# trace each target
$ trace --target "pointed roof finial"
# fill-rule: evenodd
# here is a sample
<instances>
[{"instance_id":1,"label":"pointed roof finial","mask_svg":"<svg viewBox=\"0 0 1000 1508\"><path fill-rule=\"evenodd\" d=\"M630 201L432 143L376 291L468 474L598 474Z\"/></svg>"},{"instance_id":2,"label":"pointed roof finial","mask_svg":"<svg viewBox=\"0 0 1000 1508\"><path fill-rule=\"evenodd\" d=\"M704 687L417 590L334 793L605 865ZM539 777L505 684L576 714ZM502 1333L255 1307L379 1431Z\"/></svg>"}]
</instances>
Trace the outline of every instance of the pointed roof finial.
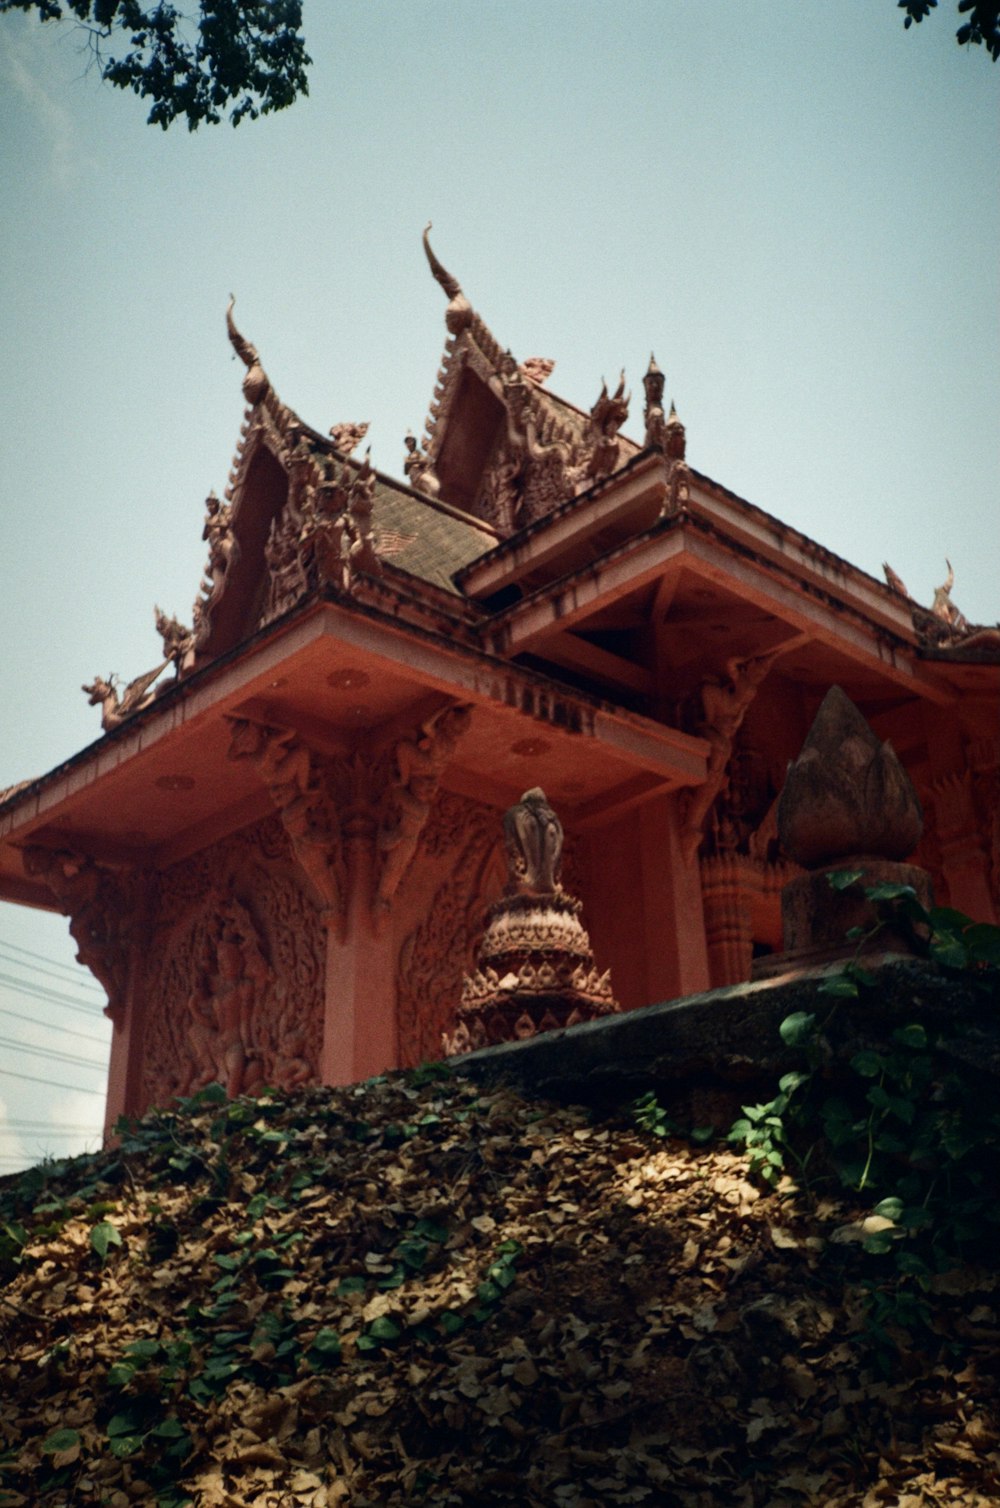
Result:
<instances>
[{"instance_id":1,"label":"pointed roof finial","mask_svg":"<svg viewBox=\"0 0 1000 1508\"><path fill-rule=\"evenodd\" d=\"M233 317L233 311L235 303L235 296L231 292L226 311L227 334L234 350L248 369L255 365L260 365L259 355L255 346L244 337L236 327Z\"/></svg>"},{"instance_id":2,"label":"pointed roof finial","mask_svg":"<svg viewBox=\"0 0 1000 1508\"><path fill-rule=\"evenodd\" d=\"M432 228L432 222L428 222L422 237L424 249L432 274L449 298L453 300L462 297L462 290L457 280L440 263L432 249L429 240L429 232Z\"/></svg>"}]
</instances>

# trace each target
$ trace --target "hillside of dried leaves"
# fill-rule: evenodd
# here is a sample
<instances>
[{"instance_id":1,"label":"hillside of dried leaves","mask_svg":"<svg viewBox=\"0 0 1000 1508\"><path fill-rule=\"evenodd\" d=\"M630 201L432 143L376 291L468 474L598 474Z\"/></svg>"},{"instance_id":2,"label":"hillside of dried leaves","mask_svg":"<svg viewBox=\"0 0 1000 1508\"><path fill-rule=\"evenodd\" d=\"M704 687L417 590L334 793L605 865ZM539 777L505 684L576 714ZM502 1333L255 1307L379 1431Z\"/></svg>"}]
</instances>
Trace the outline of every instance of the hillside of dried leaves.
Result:
<instances>
[{"instance_id":1,"label":"hillside of dried leaves","mask_svg":"<svg viewBox=\"0 0 1000 1508\"><path fill-rule=\"evenodd\" d=\"M964 1268L937 1275L927 1296L929 1329L919 1345L900 1332L875 1351L867 1328L865 1282L883 1270L850 1236L860 1212L830 1199L763 1193L748 1180L745 1160L724 1146L647 1138L627 1118L602 1122L585 1109L527 1102L506 1089L483 1091L461 1079L418 1070L347 1089L202 1105L142 1121L117 1150L24 1174L0 1189L0 1497L2 1508L191 1503L198 1508L375 1508L419 1504L579 1508L639 1504L708 1508L814 1504L871 1508L1000 1502L998 1271Z\"/></svg>"}]
</instances>

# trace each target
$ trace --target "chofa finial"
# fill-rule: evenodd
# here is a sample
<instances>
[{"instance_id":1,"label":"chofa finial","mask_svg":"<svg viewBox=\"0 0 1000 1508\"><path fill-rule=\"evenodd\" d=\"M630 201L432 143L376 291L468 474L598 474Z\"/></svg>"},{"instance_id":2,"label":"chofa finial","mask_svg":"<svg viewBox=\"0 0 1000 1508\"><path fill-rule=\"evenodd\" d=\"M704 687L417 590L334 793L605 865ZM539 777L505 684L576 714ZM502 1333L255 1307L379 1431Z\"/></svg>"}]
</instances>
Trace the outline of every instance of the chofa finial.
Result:
<instances>
[{"instance_id":1,"label":"chofa finial","mask_svg":"<svg viewBox=\"0 0 1000 1508\"><path fill-rule=\"evenodd\" d=\"M425 252L432 274L449 298L453 300L462 297L462 290L458 282L443 266L437 258L429 242L429 232L432 228L432 222L428 222L422 237Z\"/></svg>"}]
</instances>

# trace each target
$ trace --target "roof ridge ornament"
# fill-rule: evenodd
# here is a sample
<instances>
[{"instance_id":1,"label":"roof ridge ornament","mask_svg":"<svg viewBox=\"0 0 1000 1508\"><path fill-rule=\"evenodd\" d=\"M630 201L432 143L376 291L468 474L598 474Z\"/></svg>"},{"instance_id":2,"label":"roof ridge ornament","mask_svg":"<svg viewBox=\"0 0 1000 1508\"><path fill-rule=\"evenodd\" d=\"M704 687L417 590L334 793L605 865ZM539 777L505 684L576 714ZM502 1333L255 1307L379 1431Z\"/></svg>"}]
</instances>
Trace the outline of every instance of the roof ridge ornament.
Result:
<instances>
[{"instance_id":1,"label":"roof ridge ornament","mask_svg":"<svg viewBox=\"0 0 1000 1508\"><path fill-rule=\"evenodd\" d=\"M248 370L241 387L248 404L255 405L264 398L271 386L270 381L265 372L256 346L245 338L238 329L233 318L233 310L235 303L235 296L231 293L226 312L227 335L234 350Z\"/></svg>"},{"instance_id":2,"label":"roof ridge ornament","mask_svg":"<svg viewBox=\"0 0 1000 1508\"><path fill-rule=\"evenodd\" d=\"M465 296L457 279L446 270L434 253L429 241L429 232L432 227L432 222L428 222L423 232L422 239L425 252L432 275L442 288L450 300L446 314L446 325L452 335L458 335L470 323L473 313L471 305Z\"/></svg>"}]
</instances>

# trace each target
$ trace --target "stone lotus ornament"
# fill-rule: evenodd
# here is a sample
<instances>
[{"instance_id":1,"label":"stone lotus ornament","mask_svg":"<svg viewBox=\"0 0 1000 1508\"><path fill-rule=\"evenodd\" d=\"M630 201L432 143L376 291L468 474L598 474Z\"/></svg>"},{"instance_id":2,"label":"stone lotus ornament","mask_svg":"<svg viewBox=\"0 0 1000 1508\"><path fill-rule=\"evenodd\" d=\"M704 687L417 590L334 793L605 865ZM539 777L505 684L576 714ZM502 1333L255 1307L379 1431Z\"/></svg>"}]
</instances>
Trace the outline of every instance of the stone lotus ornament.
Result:
<instances>
[{"instance_id":1,"label":"stone lotus ornament","mask_svg":"<svg viewBox=\"0 0 1000 1508\"><path fill-rule=\"evenodd\" d=\"M897 861L905 859L916 847L922 834L923 816L918 796L890 744L881 742L858 709L838 686L832 686L825 696L798 758L790 766L777 811L778 833L786 853L805 869L817 869L855 855Z\"/></svg>"},{"instance_id":2,"label":"stone lotus ornament","mask_svg":"<svg viewBox=\"0 0 1000 1508\"><path fill-rule=\"evenodd\" d=\"M546 1031L570 1026L620 1010L613 996L609 974L596 970L589 938L581 919L582 903L562 889L559 878L564 833L559 819L540 787L534 787L506 812L503 823L508 875L504 895L486 911L484 933L477 952L475 972L464 977L455 1030L443 1037L446 1054L463 1053L500 1042L525 1039Z\"/></svg>"},{"instance_id":3,"label":"stone lotus ornament","mask_svg":"<svg viewBox=\"0 0 1000 1508\"><path fill-rule=\"evenodd\" d=\"M906 954L913 951L910 933L883 918L866 892L876 886L908 887L926 910L933 905L929 875L918 866L903 862L920 840L923 823L921 806L911 783L890 745L880 741L857 708L839 687L833 685L824 699L798 758L791 764L777 807L777 833L787 854L807 871L790 881L782 891L783 952L754 965L754 977L767 977L795 967L811 967L850 957L858 950L868 954ZM845 872L846 883L830 884L836 870Z\"/></svg>"}]
</instances>

